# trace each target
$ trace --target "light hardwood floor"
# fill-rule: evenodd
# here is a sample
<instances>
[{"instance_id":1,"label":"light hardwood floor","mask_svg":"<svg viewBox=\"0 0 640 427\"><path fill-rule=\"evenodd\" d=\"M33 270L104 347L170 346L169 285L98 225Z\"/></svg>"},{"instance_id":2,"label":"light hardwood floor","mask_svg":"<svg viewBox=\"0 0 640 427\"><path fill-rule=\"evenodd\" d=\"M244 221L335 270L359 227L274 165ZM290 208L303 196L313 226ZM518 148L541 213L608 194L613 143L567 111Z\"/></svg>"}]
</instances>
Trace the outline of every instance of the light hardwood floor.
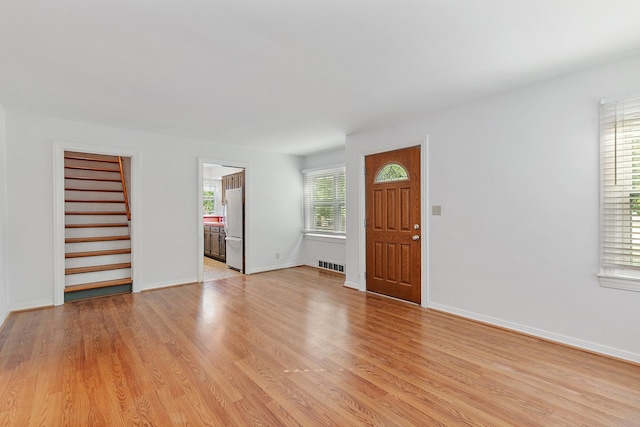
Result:
<instances>
[{"instance_id":1,"label":"light hardwood floor","mask_svg":"<svg viewBox=\"0 0 640 427\"><path fill-rule=\"evenodd\" d=\"M0 425L89 426L149 425L236 426L258 425L345 426L469 425L478 426L640 426L640 367L428 310L406 303L341 287L344 277L304 267L145 292L70 303L58 307L11 314L0 332Z\"/></svg>"}]
</instances>

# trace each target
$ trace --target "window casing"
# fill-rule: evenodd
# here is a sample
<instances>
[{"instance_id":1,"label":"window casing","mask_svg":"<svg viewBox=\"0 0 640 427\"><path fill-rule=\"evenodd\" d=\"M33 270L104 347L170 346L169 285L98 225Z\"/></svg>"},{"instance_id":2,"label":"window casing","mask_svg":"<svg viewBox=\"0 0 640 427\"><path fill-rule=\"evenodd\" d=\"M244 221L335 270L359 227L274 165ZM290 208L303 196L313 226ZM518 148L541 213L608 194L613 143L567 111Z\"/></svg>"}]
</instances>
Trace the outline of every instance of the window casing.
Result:
<instances>
[{"instance_id":1,"label":"window casing","mask_svg":"<svg viewBox=\"0 0 640 427\"><path fill-rule=\"evenodd\" d=\"M600 281L603 286L640 291L640 97L621 101L603 103L601 107L601 155L600 252L601 256Z\"/></svg>"},{"instance_id":2,"label":"window casing","mask_svg":"<svg viewBox=\"0 0 640 427\"><path fill-rule=\"evenodd\" d=\"M304 232L331 235L344 235L346 228L346 209L345 166L341 166L325 169L303 170L304 190Z\"/></svg>"}]
</instances>

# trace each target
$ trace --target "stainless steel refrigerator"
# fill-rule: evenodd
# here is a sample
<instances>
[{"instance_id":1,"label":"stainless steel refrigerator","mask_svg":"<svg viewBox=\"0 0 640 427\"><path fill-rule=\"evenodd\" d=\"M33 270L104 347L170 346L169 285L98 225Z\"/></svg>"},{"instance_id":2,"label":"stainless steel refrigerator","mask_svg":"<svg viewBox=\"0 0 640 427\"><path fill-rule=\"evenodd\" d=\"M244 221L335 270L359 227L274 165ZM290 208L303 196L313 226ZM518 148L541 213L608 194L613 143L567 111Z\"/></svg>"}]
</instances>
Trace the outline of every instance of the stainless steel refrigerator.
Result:
<instances>
[{"instance_id":1,"label":"stainless steel refrigerator","mask_svg":"<svg viewBox=\"0 0 640 427\"><path fill-rule=\"evenodd\" d=\"M226 263L228 267L243 272L243 213L242 188L230 189L225 191L226 204L225 205L225 216L224 220L226 236Z\"/></svg>"}]
</instances>

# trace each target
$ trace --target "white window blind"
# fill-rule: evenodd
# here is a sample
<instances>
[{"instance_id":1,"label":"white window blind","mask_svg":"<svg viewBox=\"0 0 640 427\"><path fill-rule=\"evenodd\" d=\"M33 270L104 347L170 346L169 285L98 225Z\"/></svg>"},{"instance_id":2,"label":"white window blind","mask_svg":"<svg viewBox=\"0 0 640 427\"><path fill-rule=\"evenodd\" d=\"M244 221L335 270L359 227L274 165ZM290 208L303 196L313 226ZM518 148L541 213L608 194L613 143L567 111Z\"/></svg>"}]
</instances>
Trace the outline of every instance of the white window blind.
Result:
<instances>
[{"instance_id":1,"label":"white window blind","mask_svg":"<svg viewBox=\"0 0 640 427\"><path fill-rule=\"evenodd\" d=\"M601 107L601 261L603 275L640 277L640 97L621 101L604 103Z\"/></svg>"},{"instance_id":2,"label":"white window blind","mask_svg":"<svg viewBox=\"0 0 640 427\"><path fill-rule=\"evenodd\" d=\"M345 183L345 167L341 166L328 169L303 171L304 185L304 216L305 232L335 234L345 234L346 214L345 196L346 192Z\"/></svg>"}]
</instances>

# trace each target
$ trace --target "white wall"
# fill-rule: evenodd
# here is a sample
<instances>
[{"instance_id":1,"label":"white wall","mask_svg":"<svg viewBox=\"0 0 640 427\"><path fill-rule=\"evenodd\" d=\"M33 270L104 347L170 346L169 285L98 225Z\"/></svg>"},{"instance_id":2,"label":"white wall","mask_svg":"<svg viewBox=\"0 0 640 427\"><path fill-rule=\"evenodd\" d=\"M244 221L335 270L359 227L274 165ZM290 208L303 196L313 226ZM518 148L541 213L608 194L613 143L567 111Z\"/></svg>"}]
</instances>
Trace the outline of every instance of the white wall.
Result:
<instances>
[{"instance_id":1,"label":"white wall","mask_svg":"<svg viewBox=\"0 0 640 427\"><path fill-rule=\"evenodd\" d=\"M307 236L304 240L302 251L301 253L304 264L315 267L318 267L318 260L341 264L346 264L345 244L345 240L341 239L320 237L311 237ZM328 167L345 164L345 148L310 155L305 157L302 169L311 169L324 167Z\"/></svg>"},{"instance_id":2,"label":"white wall","mask_svg":"<svg viewBox=\"0 0 640 427\"><path fill-rule=\"evenodd\" d=\"M223 165L209 164L203 164L203 179L214 179L216 178L221 179L221 177L227 175L240 172L244 169L240 168L228 167Z\"/></svg>"},{"instance_id":3,"label":"white wall","mask_svg":"<svg viewBox=\"0 0 640 427\"><path fill-rule=\"evenodd\" d=\"M153 134L76 122L31 116L7 111L7 160L9 243L9 305L12 310L53 304L53 242L52 223L53 201L51 180L53 176L52 141L103 147L139 152L140 179L138 197L140 221L137 231L138 242L135 268L139 275L138 289L197 281L198 272L198 240L203 232L198 225L198 195L203 185L198 180L198 158L203 157L241 162L247 165L247 243L246 260L248 273L265 270L284 263L299 264L297 248L300 244L302 185L300 174L302 161L300 157L275 154L204 141ZM281 255L277 263L274 255L277 250Z\"/></svg>"},{"instance_id":4,"label":"white wall","mask_svg":"<svg viewBox=\"0 0 640 427\"><path fill-rule=\"evenodd\" d=\"M347 137L347 283L363 289L361 254L365 251L358 239L361 220L360 165L362 153L376 148L418 140L428 135L428 206L423 206L423 225L428 223L428 306L515 329L585 348L640 362L640 293L600 287L598 282L599 154L599 99L604 98L621 98L640 95L640 60L638 56L501 94L473 103L407 120L394 125ZM431 205L442 205L442 216L426 216Z\"/></svg>"},{"instance_id":5,"label":"white wall","mask_svg":"<svg viewBox=\"0 0 640 427\"><path fill-rule=\"evenodd\" d=\"M0 328L9 313L8 296L8 246L7 242L8 230L8 224L7 220L8 216L6 188L7 181L6 142L6 117L4 109L0 105Z\"/></svg>"},{"instance_id":6,"label":"white wall","mask_svg":"<svg viewBox=\"0 0 640 427\"><path fill-rule=\"evenodd\" d=\"M303 170L307 169L311 169L324 167L328 167L345 164L345 148L341 146L341 148L329 151L325 151L318 153L312 154L304 157L303 166Z\"/></svg>"}]
</instances>

